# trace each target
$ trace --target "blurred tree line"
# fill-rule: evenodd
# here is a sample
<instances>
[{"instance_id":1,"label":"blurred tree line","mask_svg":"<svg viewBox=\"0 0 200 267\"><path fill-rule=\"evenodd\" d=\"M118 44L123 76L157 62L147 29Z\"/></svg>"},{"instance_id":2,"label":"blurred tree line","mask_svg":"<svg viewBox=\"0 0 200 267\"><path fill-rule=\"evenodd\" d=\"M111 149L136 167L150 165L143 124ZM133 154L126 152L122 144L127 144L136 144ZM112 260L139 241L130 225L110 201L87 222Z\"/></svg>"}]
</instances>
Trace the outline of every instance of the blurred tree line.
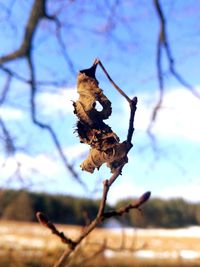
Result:
<instances>
[{"instance_id":1,"label":"blurred tree line","mask_svg":"<svg viewBox=\"0 0 200 267\"><path fill-rule=\"evenodd\" d=\"M0 190L0 218L6 220L31 221L36 221L35 212L41 211L48 215L51 220L56 223L70 224L85 225L88 221L94 219L98 210L99 201L85 198L77 198L70 196L56 195L52 195L44 193L35 193L22 190L18 191L12 190ZM183 227L191 225L198 225L200 222L200 203L191 203L187 202L182 199L176 199L166 200L155 198L146 203L140 212L136 210L126 214L122 217L116 218L126 226L143 227L166 227L168 228ZM119 201L114 208L120 207L132 202L134 199L128 199L127 200ZM107 209L112 209L112 206L107 206Z\"/></svg>"}]
</instances>

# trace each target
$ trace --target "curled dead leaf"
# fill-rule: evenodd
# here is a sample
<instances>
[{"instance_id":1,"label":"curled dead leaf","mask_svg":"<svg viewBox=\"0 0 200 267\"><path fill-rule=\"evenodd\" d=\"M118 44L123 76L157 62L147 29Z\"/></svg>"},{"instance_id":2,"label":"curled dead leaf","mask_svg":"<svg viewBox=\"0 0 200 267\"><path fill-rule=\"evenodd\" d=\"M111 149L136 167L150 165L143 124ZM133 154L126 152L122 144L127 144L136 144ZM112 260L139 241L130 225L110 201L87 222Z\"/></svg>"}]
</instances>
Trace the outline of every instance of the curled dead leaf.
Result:
<instances>
[{"instance_id":1,"label":"curled dead leaf","mask_svg":"<svg viewBox=\"0 0 200 267\"><path fill-rule=\"evenodd\" d=\"M106 163L113 173L117 167L124 165L128 161L127 156L127 142L120 143L119 137L112 131L111 127L102 121L108 119L112 112L111 101L104 95L103 90L99 88L99 83L95 77L96 63L91 68L80 71L78 75L77 82L77 91L79 94L79 99L73 103L74 107L74 112L78 118L77 127L77 132L80 138L80 142L85 143L91 146L91 149L88 156L81 165L82 170L84 170L93 173L94 170L100 168L102 164ZM98 101L101 105L103 110L99 111L96 108L96 104Z\"/></svg>"}]
</instances>

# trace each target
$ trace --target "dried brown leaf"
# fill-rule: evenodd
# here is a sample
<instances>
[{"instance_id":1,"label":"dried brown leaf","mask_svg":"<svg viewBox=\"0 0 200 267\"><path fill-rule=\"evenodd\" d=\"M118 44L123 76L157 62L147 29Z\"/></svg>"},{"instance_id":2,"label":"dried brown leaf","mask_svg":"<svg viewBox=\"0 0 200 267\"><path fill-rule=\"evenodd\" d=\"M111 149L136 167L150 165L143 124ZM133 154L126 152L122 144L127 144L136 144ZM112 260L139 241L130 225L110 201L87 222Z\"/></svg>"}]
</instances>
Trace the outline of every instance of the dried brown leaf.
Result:
<instances>
[{"instance_id":1,"label":"dried brown leaf","mask_svg":"<svg viewBox=\"0 0 200 267\"><path fill-rule=\"evenodd\" d=\"M74 104L74 112L78 118L77 128L77 132L80 138L80 142L85 143L91 146L90 152L87 158L81 165L82 170L84 170L93 173L96 167L98 170L102 164L106 163L113 173L117 167L124 165L128 161L127 156L127 142L120 143L119 137L113 132L111 128L102 121L105 120L110 116L112 112L111 103L107 97L103 94L103 90L99 88L99 83L95 77L96 64L91 67L91 68L80 71L78 75L77 87L77 91L79 94L79 98ZM102 106L102 110L98 111L95 107L96 107L96 102L99 102Z\"/></svg>"}]
</instances>

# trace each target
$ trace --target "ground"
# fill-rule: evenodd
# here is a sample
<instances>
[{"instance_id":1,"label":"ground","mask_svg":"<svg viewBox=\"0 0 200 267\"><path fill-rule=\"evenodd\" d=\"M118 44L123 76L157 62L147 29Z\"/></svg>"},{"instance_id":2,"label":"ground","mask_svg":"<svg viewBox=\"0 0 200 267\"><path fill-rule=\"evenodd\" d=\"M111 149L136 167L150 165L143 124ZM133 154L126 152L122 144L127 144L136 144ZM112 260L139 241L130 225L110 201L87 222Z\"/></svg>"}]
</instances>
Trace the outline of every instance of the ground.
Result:
<instances>
[{"instance_id":1,"label":"ground","mask_svg":"<svg viewBox=\"0 0 200 267\"><path fill-rule=\"evenodd\" d=\"M200 227L189 227L189 228L169 230L167 229L123 229L118 228L114 229L96 229L82 245L75 254L72 262L72 266L121 266L174 266L200 266ZM66 247L56 236L52 235L50 231L37 223L31 223L4 221L0 221L0 266L31 267L40 267L51 266L54 261L58 259L62 252ZM83 228L75 226L58 225L58 229L71 238L75 238Z\"/></svg>"}]
</instances>

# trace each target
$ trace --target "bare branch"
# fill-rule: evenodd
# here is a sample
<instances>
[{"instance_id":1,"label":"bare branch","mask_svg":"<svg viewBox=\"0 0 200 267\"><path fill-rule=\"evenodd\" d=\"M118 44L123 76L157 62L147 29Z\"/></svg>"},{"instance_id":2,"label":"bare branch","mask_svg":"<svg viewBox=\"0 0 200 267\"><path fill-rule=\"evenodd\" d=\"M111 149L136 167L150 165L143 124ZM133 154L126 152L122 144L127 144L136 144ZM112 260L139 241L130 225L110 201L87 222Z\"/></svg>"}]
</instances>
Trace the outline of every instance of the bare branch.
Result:
<instances>
[{"instance_id":1,"label":"bare branch","mask_svg":"<svg viewBox=\"0 0 200 267\"><path fill-rule=\"evenodd\" d=\"M12 137L5 123L1 117L0 120L0 126L2 130L2 132L4 136L5 150L7 154L13 154L16 150L16 148ZM5 102L7 95L9 91L10 85L12 79L11 75L8 74L7 78L2 91L1 93L0 100L0 107Z\"/></svg>"},{"instance_id":2,"label":"bare branch","mask_svg":"<svg viewBox=\"0 0 200 267\"><path fill-rule=\"evenodd\" d=\"M49 19L54 21L56 25L56 36L61 49L62 54L65 60L68 65L70 70L73 75L76 75L76 71L73 63L67 51L67 48L64 41L62 36L62 32L61 29L62 25L58 18L59 17L53 16L48 16Z\"/></svg>"},{"instance_id":3,"label":"bare branch","mask_svg":"<svg viewBox=\"0 0 200 267\"><path fill-rule=\"evenodd\" d=\"M0 65L0 69L6 73L10 76L14 77L14 78L19 80L25 83L31 84L29 83L31 82L17 73L2 65Z\"/></svg>"},{"instance_id":4,"label":"bare branch","mask_svg":"<svg viewBox=\"0 0 200 267\"><path fill-rule=\"evenodd\" d=\"M31 95L30 99L31 105L31 115L33 123L39 127L48 131L66 168L70 171L73 177L87 190L86 186L80 178L78 174L74 169L72 165L68 163L68 161L63 151L59 141L55 132L51 126L42 122L38 120L36 113L35 97L37 90L36 86L37 84L35 76L35 72L33 64L32 55L32 46L34 35L37 29L40 20L44 18L51 19L51 17L47 15L46 10L46 0L35 0L28 20L26 26L23 39L19 49L15 51L0 58L0 65L7 62L23 57L27 58L28 65L30 72L30 77L31 75L30 81L25 79L11 71L7 67L1 66L2 70L3 70L11 76L14 76L21 80L30 84L31 88Z\"/></svg>"},{"instance_id":5,"label":"bare branch","mask_svg":"<svg viewBox=\"0 0 200 267\"><path fill-rule=\"evenodd\" d=\"M114 173L108 180L106 179L103 183L103 190L98 212L95 219L88 224L82 231L77 239L72 241L73 245L69 245L60 258L54 265L54 267L60 267L70 260L70 257L77 247L79 247L82 241L96 228L98 224L111 217L120 216L125 213L130 211L132 209L140 209L141 205L143 205L148 200L150 196L150 192L147 192L140 197L137 201L119 209L112 211L105 212L106 203L109 190L112 185L119 176L120 175L125 164L121 162L121 166L115 169ZM132 146L131 142L134 130L134 119L136 108L137 102L137 98L135 97L131 101L123 92L122 95L126 97L130 105L130 117L128 133L127 138L127 148L126 153L127 155ZM90 72L91 77L95 69L91 68L83 71L87 73ZM44 218L42 224L52 230L48 223ZM95 60L93 67L94 66L99 64L100 60ZM110 77L106 70L106 77ZM53 233L55 232L55 228L53 226ZM59 233L57 230L56 233L59 237Z\"/></svg>"},{"instance_id":6,"label":"bare branch","mask_svg":"<svg viewBox=\"0 0 200 267\"><path fill-rule=\"evenodd\" d=\"M106 250L112 251L115 252L126 252L133 253L145 248L147 245L148 244L144 243L139 246L136 246L135 244L136 242L135 237L136 236L132 235L132 241L129 247L126 241L130 240L130 235L126 236L125 229L123 228L120 230L122 231L121 244L118 246L109 245L108 239L103 240L103 242L102 243L98 242L88 242L87 243L88 239L85 241L84 245L83 245L86 251L87 251L87 247L86 249L85 247L89 246L89 248L93 248L94 246L98 246L98 249L90 255L88 256L87 254L89 253L84 254L82 250L76 252L80 253L79 254L79 258L81 253L81 259L75 264L81 264L83 267L83 264L86 264L87 267L88 262L95 258L99 255L101 255L106 252Z\"/></svg>"},{"instance_id":7,"label":"bare branch","mask_svg":"<svg viewBox=\"0 0 200 267\"><path fill-rule=\"evenodd\" d=\"M90 262L91 260L96 258L97 256L102 254L107 248L106 244L106 240L105 240L98 250L96 252L89 256L86 256L81 262L82 267L84 263L85 264L88 264L89 260Z\"/></svg>"},{"instance_id":8,"label":"bare branch","mask_svg":"<svg viewBox=\"0 0 200 267\"><path fill-rule=\"evenodd\" d=\"M150 197L151 193L151 192L147 191L149 192L144 193L140 198L133 203L129 204L126 206L113 211L110 211L103 214L104 220L115 216L120 216L124 214L124 213L128 213L131 209L140 209L141 206L146 202L147 202Z\"/></svg>"},{"instance_id":9,"label":"bare branch","mask_svg":"<svg viewBox=\"0 0 200 267\"><path fill-rule=\"evenodd\" d=\"M132 137L134 132L134 119L137 106L137 97L134 97L129 104L130 104L130 108L131 110L130 115L129 126L127 138L127 143L131 144Z\"/></svg>"},{"instance_id":10,"label":"bare branch","mask_svg":"<svg viewBox=\"0 0 200 267\"><path fill-rule=\"evenodd\" d=\"M22 76L16 72L10 69L9 68L2 65L0 65L0 69L10 76L14 78L27 84L31 85L31 83L30 79L28 79ZM36 85L45 86L49 86L47 85L58 87L63 87L66 82L63 80L58 81L52 80L53 81L38 80L38 78L36 82L35 80Z\"/></svg>"},{"instance_id":11,"label":"bare branch","mask_svg":"<svg viewBox=\"0 0 200 267\"><path fill-rule=\"evenodd\" d=\"M33 64L32 59L30 54L27 58L27 59L29 66L31 78L31 95L30 99L31 107L31 116L33 123L39 127L39 128L44 129L48 131L53 141L62 160L66 169L68 169L72 175L75 179L77 181L87 190L87 186L86 185L81 179L78 174L74 169L72 165L68 163L68 161L63 151L60 143L55 132L51 126L42 122L37 119L35 99L37 91L34 67Z\"/></svg>"},{"instance_id":12,"label":"bare branch","mask_svg":"<svg viewBox=\"0 0 200 267\"><path fill-rule=\"evenodd\" d=\"M131 104L131 100L125 93L124 91L123 93L123 90L117 86L108 73L102 63L99 59L95 59L94 63L92 64L95 65L99 64L102 69L107 77L108 79L115 88L122 96L126 98L126 99L129 103L130 104Z\"/></svg>"},{"instance_id":13,"label":"bare branch","mask_svg":"<svg viewBox=\"0 0 200 267\"><path fill-rule=\"evenodd\" d=\"M15 145L12 137L3 120L3 119L0 118L0 126L2 130L4 136L3 140L4 138L5 146L5 152L10 155L10 154L14 154L16 150L16 146Z\"/></svg>"},{"instance_id":14,"label":"bare branch","mask_svg":"<svg viewBox=\"0 0 200 267\"><path fill-rule=\"evenodd\" d=\"M0 106L5 102L7 94L8 94L12 78L10 74L7 75L7 80L6 78L5 84L2 91L0 95Z\"/></svg>"},{"instance_id":15,"label":"bare branch","mask_svg":"<svg viewBox=\"0 0 200 267\"><path fill-rule=\"evenodd\" d=\"M69 238L65 236L63 232L59 232L54 224L41 212L37 212L36 215L37 218L40 223L44 226L48 228L52 231L52 233L59 237L63 243L67 244L71 249L71 247L73 248L76 244Z\"/></svg>"},{"instance_id":16,"label":"bare branch","mask_svg":"<svg viewBox=\"0 0 200 267\"><path fill-rule=\"evenodd\" d=\"M161 0L153 0L154 6L159 20L160 26L160 30L158 36L157 47L156 60L157 74L159 86L159 95L158 100L156 104L153 109L151 119L149 125L147 129L147 132L152 140L153 142L154 140L151 130L157 117L158 112L160 109L162 105L164 94L164 77L162 63L161 61L163 56L162 51L163 50L165 51L167 60L169 65L169 70L172 75L176 78L178 82L190 91L195 97L200 98L200 95L196 89L194 88L187 82L185 80L178 72L176 69L175 65L175 61L173 56L171 50L170 44L168 38L166 20L160 1Z\"/></svg>"},{"instance_id":17,"label":"bare branch","mask_svg":"<svg viewBox=\"0 0 200 267\"><path fill-rule=\"evenodd\" d=\"M2 64L8 62L12 60L15 60L19 58L27 56L30 52L32 48L32 41L37 28L37 26L40 20L46 16L46 12L45 8L46 0L35 0L29 18L28 22L27 22L24 34L23 40L19 48L13 52L4 56L0 57L0 64Z\"/></svg>"}]
</instances>

